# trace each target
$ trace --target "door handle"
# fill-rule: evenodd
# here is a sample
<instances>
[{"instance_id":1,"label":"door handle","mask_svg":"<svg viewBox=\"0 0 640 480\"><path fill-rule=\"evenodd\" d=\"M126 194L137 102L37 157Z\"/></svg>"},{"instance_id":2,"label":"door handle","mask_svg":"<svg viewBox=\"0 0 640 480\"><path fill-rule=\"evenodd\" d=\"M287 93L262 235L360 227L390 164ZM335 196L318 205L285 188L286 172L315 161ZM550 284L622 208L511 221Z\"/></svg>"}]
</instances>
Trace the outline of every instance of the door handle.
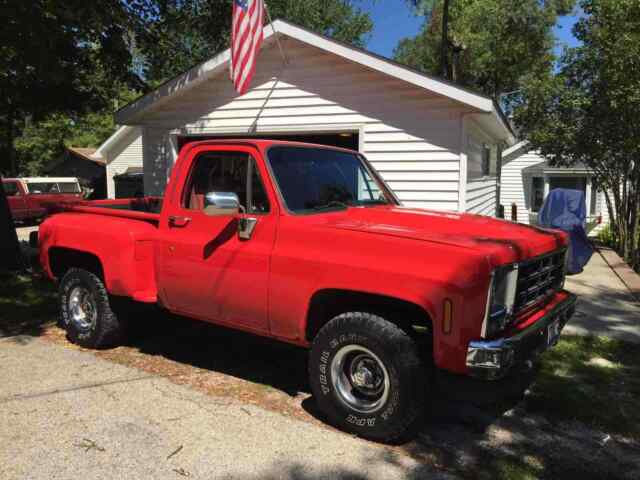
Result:
<instances>
[{"instance_id":1,"label":"door handle","mask_svg":"<svg viewBox=\"0 0 640 480\"><path fill-rule=\"evenodd\" d=\"M238 232L240 240L251 240L252 236L258 221L258 219L254 217L240 217L238 227Z\"/></svg>"},{"instance_id":2,"label":"door handle","mask_svg":"<svg viewBox=\"0 0 640 480\"><path fill-rule=\"evenodd\" d=\"M170 227L184 227L191 221L191 217L175 216L169 216L168 220L169 226Z\"/></svg>"}]
</instances>

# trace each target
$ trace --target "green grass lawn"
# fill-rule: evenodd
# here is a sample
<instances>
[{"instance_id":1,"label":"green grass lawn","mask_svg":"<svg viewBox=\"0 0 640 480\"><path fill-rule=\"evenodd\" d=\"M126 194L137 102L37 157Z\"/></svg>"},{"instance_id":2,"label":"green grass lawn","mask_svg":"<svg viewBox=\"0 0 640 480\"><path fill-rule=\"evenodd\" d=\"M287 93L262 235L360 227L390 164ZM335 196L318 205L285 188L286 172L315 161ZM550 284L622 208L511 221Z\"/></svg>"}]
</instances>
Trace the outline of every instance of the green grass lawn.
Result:
<instances>
[{"instance_id":1,"label":"green grass lawn","mask_svg":"<svg viewBox=\"0 0 640 480\"><path fill-rule=\"evenodd\" d=\"M0 337L21 334L37 335L46 324L54 323L57 315L55 287L51 281L38 275L34 276L23 274L17 275L10 272L0 271Z\"/></svg>"},{"instance_id":2,"label":"green grass lawn","mask_svg":"<svg viewBox=\"0 0 640 480\"><path fill-rule=\"evenodd\" d=\"M640 345L633 344L604 337L591 337L563 336L557 346L542 355L541 370L527 398L526 407L530 411L544 415L550 420L575 420L610 434L621 434L640 441Z\"/></svg>"}]
</instances>

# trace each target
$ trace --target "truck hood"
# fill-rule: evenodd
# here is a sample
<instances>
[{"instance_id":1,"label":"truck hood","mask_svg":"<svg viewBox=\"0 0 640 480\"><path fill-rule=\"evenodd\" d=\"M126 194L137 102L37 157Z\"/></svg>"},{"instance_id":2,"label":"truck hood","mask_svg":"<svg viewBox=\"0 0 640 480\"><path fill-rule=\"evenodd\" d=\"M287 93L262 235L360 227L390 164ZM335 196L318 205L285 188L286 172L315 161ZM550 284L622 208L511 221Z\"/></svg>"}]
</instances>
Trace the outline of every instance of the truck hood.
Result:
<instances>
[{"instance_id":1,"label":"truck hood","mask_svg":"<svg viewBox=\"0 0 640 480\"><path fill-rule=\"evenodd\" d=\"M400 207L350 208L339 214L326 214L326 227L349 230L443 244L474 250L486 255L494 266L520 261L568 246L568 238L566 234L557 230L546 229L478 215Z\"/></svg>"}]
</instances>

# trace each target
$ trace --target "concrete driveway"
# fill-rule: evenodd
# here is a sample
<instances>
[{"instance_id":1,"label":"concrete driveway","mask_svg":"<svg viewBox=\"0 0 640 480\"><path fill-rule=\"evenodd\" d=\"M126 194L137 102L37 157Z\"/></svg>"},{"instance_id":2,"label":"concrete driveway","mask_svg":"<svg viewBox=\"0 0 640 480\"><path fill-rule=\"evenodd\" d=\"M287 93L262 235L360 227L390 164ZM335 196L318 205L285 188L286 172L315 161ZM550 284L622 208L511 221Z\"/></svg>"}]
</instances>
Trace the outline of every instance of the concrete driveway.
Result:
<instances>
[{"instance_id":1,"label":"concrete driveway","mask_svg":"<svg viewBox=\"0 0 640 480\"><path fill-rule=\"evenodd\" d=\"M576 313L565 329L566 333L583 335L590 334L607 336L640 344L640 306L629 290L605 261L599 253L595 252L590 261L581 274L567 277L566 288L579 296Z\"/></svg>"},{"instance_id":2,"label":"concrete driveway","mask_svg":"<svg viewBox=\"0 0 640 480\"><path fill-rule=\"evenodd\" d=\"M23 336L0 339L0 479L100 479L109 478L138 479L223 478L246 479L340 479L453 478L448 475L437 473L406 456L398 456L386 447L354 438L325 427L299 421L227 398L213 398L154 375L102 360L92 354L65 348L37 338Z\"/></svg>"}]
</instances>

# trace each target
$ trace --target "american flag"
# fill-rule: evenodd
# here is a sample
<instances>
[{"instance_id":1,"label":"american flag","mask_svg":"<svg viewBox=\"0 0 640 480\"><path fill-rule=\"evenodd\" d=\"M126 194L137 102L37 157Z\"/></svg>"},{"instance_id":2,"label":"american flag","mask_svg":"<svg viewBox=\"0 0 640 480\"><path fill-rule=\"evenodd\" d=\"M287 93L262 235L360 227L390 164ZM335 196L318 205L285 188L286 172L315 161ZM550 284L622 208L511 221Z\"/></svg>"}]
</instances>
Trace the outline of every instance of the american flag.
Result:
<instances>
[{"instance_id":1,"label":"american flag","mask_svg":"<svg viewBox=\"0 0 640 480\"><path fill-rule=\"evenodd\" d=\"M254 72L257 57L263 38L263 29L264 7L263 0L234 0L233 4L232 23L231 64L231 78L238 93L243 94L248 90Z\"/></svg>"}]
</instances>

